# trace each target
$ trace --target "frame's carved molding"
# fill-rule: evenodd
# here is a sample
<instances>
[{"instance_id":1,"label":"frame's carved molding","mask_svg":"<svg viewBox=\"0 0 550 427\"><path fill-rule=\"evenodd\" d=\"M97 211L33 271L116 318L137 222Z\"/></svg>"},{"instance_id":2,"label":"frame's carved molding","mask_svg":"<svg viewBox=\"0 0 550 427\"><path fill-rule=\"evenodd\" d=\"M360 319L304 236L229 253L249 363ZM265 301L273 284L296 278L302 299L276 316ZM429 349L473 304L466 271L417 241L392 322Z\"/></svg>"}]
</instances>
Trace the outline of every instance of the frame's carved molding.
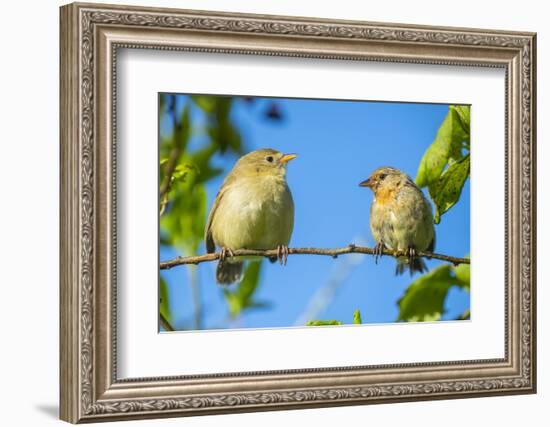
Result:
<instances>
[{"instance_id":1,"label":"frame's carved molding","mask_svg":"<svg viewBox=\"0 0 550 427\"><path fill-rule=\"evenodd\" d=\"M62 100L62 121L76 134L78 141L71 140L70 133L62 134L62 151L68 172L62 180L62 211L65 206L73 220L62 221L62 238L74 235L79 247L65 258L64 270L69 278L69 269L78 271L78 284L62 279L62 295L74 300L68 308L62 307L62 344L73 348L61 368L71 371L62 380L62 417L70 421L111 419L116 417L194 414L236 409L291 407L387 400L396 401L446 396L483 395L499 392L533 392L535 388L535 237L535 146L534 123L535 39L533 34L363 23L317 21L311 19L222 14L201 12L86 5L74 4L62 8L62 62ZM308 39L323 39L334 50L333 41L391 42L398 46L411 48L410 55L362 56L315 53L239 48L213 48L133 43L114 45L112 62L116 63L116 47L123 47L184 50L362 60L387 60L403 62L506 67L509 81L519 81L515 93L507 93L507 130L512 122L518 127L519 139L507 132L510 153L517 147L519 176L514 175L514 164L507 163L507 178L520 179L516 184L507 186L507 204L517 204L520 213L515 223L519 233L506 239L515 239L517 251L506 253L507 261L518 268L518 282L512 279L507 269L507 321L511 330L518 334L520 340L512 341L519 361L512 375L480 374L479 365L485 362L490 369L510 365L510 354L503 360L438 363L383 367L391 370L392 384L378 384L344 387L310 387L304 379L304 386L297 389L228 393L216 392L214 382L211 394L191 395L178 398L97 399L96 378L98 347L94 320L97 310L94 294L100 284L94 274L97 266L96 221L98 199L95 154L99 148L96 138L97 114L97 35L100 26L118 26L136 31L141 29L216 32L230 39L236 35L260 35L292 38L297 42ZM412 366L439 367L432 381L399 383L399 371ZM346 372L345 368L277 372L290 377L317 372ZM453 369L467 370L472 362L478 362L477 372L448 381ZM448 52L438 58L438 49L448 45L466 56L456 55L450 61ZM74 204L70 183L78 183L78 208ZM415 46L421 46L434 54L415 55ZM472 49L478 49L477 59L464 59ZM78 77L69 71L69 66L79 68ZM480 56L479 49L486 49L487 60ZM519 62L519 75L515 75L514 61ZM78 337L68 334L72 327L77 329ZM513 337L506 329L506 346ZM109 355L116 355L116 349L105 349ZM71 99L78 99L78 107L71 104ZM184 378L173 378L174 382L185 382ZM521 123L514 123L514 116L519 116ZM219 374L224 378L241 375ZM114 114L110 126L117 125ZM440 368L448 365L450 374ZM114 66L111 81L116 81ZM271 375L267 372L254 374Z\"/></svg>"}]
</instances>

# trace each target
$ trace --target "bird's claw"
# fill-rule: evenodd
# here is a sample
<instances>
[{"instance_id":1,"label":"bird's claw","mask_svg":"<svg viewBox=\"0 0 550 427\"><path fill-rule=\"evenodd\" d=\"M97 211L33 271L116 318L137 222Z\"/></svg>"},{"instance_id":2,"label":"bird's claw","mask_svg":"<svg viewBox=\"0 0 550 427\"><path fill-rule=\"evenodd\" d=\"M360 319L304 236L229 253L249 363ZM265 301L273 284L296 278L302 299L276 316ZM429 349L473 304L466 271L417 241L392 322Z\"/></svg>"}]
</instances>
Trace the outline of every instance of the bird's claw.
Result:
<instances>
[{"instance_id":1,"label":"bird's claw","mask_svg":"<svg viewBox=\"0 0 550 427\"><path fill-rule=\"evenodd\" d=\"M407 254L409 262L409 265L413 265L413 262L416 256L416 250L413 246L409 246L408 251L407 249Z\"/></svg>"},{"instance_id":2,"label":"bird's claw","mask_svg":"<svg viewBox=\"0 0 550 427\"><path fill-rule=\"evenodd\" d=\"M286 265L289 252L289 250L288 246L284 245L279 245L277 248L277 257L279 261L280 265Z\"/></svg>"},{"instance_id":3,"label":"bird's claw","mask_svg":"<svg viewBox=\"0 0 550 427\"><path fill-rule=\"evenodd\" d=\"M230 257L234 257L234 253L232 249L224 247L221 248L220 257L220 261L224 261L228 256Z\"/></svg>"},{"instance_id":4,"label":"bird's claw","mask_svg":"<svg viewBox=\"0 0 550 427\"><path fill-rule=\"evenodd\" d=\"M383 255L384 245L382 242L378 242L375 246L374 248L375 264L379 263L378 262L378 259Z\"/></svg>"}]
</instances>

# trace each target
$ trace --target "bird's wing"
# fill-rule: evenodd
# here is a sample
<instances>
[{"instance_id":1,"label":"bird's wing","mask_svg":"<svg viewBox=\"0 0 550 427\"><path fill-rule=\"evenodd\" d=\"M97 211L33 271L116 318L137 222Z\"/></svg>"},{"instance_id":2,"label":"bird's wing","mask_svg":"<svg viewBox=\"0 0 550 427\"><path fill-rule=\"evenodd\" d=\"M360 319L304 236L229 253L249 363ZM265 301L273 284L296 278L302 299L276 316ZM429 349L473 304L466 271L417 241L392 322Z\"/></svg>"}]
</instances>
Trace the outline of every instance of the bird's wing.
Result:
<instances>
[{"instance_id":1,"label":"bird's wing","mask_svg":"<svg viewBox=\"0 0 550 427\"><path fill-rule=\"evenodd\" d=\"M207 253L211 253L215 252L215 248L216 246L212 234L211 226L217 209L223 196L223 186L218 193L216 197L208 217L207 222L205 229L205 241Z\"/></svg>"},{"instance_id":2,"label":"bird's wing","mask_svg":"<svg viewBox=\"0 0 550 427\"><path fill-rule=\"evenodd\" d=\"M216 245L214 241L211 228L216 212L225 193L226 193L234 179L233 175L230 173L226 178L215 198L214 202L208 217L205 229L205 240L207 253L214 253Z\"/></svg>"},{"instance_id":3,"label":"bird's wing","mask_svg":"<svg viewBox=\"0 0 550 427\"><path fill-rule=\"evenodd\" d=\"M432 254L435 249L435 245L436 241L435 233L434 232L434 236L430 244L427 249L428 252L432 252Z\"/></svg>"},{"instance_id":4,"label":"bird's wing","mask_svg":"<svg viewBox=\"0 0 550 427\"><path fill-rule=\"evenodd\" d=\"M433 214L432 207L430 203L421 191L420 189L419 189L423 202L425 210L425 218L428 223L431 230L433 236L426 250L432 253L435 249L436 240L435 227L434 229Z\"/></svg>"},{"instance_id":5,"label":"bird's wing","mask_svg":"<svg viewBox=\"0 0 550 427\"><path fill-rule=\"evenodd\" d=\"M432 251L434 243L435 235L433 224L433 218L431 206L424 196L421 190L413 183L407 182L401 189L398 194L395 201L395 207L393 210L393 225L397 236L401 243L401 246L406 247L412 244L419 250L427 250Z\"/></svg>"}]
</instances>

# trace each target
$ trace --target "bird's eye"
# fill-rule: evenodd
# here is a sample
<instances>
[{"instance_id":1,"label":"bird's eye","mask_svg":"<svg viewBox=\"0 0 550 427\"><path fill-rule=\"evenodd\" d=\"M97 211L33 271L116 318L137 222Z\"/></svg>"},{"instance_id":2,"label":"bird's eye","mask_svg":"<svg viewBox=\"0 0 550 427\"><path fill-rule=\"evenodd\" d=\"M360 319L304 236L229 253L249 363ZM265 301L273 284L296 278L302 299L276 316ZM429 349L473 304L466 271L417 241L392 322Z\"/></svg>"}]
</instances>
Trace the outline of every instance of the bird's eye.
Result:
<instances>
[{"instance_id":1,"label":"bird's eye","mask_svg":"<svg viewBox=\"0 0 550 427\"><path fill-rule=\"evenodd\" d=\"M274 159L273 156L268 156L267 155L266 160L271 163L271 161L272 163Z\"/></svg>"},{"instance_id":2,"label":"bird's eye","mask_svg":"<svg viewBox=\"0 0 550 427\"><path fill-rule=\"evenodd\" d=\"M384 180L386 178L387 174L380 174L379 176L379 180Z\"/></svg>"}]
</instances>

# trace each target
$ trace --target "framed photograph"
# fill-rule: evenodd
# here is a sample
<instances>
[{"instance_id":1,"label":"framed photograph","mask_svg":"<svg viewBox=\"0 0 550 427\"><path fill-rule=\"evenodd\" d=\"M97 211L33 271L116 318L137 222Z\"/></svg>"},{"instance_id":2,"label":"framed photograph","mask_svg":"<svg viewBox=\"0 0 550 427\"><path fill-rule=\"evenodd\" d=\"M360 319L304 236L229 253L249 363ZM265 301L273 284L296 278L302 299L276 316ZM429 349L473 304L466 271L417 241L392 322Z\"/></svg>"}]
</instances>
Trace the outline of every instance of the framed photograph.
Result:
<instances>
[{"instance_id":1,"label":"framed photograph","mask_svg":"<svg viewBox=\"0 0 550 427\"><path fill-rule=\"evenodd\" d=\"M72 423L85 422L528 393L536 391L536 224L535 139L536 37L533 33L404 25L75 3L61 7L61 208L60 358L61 418Z\"/></svg>"}]
</instances>

